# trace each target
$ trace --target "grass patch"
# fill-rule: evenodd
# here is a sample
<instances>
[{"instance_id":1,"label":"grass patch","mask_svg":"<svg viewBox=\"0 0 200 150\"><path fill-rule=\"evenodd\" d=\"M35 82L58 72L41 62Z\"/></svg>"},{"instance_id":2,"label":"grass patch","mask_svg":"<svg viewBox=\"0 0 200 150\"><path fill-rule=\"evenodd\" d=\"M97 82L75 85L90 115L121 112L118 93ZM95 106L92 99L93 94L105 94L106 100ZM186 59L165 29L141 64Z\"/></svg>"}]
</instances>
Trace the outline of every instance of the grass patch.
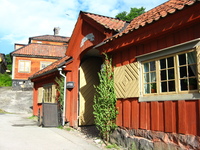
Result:
<instances>
[{"instance_id":1,"label":"grass patch","mask_svg":"<svg viewBox=\"0 0 200 150\"><path fill-rule=\"evenodd\" d=\"M115 144L109 144L111 145L107 145L106 148L111 149L120 150L120 148Z\"/></svg>"},{"instance_id":2,"label":"grass patch","mask_svg":"<svg viewBox=\"0 0 200 150\"><path fill-rule=\"evenodd\" d=\"M33 116L28 117L28 119L35 120L39 119L38 118L38 117L33 115Z\"/></svg>"},{"instance_id":3,"label":"grass patch","mask_svg":"<svg viewBox=\"0 0 200 150\"><path fill-rule=\"evenodd\" d=\"M67 131L71 131L71 128L70 127L66 127L65 130Z\"/></svg>"},{"instance_id":4,"label":"grass patch","mask_svg":"<svg viewBox=\"0 0 200 150\"><path fill-rule=\"evenodd\" d=\"M68 127L64 126L64 127L61 125L60 125L56 128L62 129L67 131L71 131L74 130L70 127Z\"/></svg>"},{"instance_id":5,"label":"grass patch","mask_svg":"<svg viewBox=\"0 0 200 150\"><path fill-rule=\"evenodd\" d=\"M63 129L63 127L64 126L60 125L56 128L61 129Z\"/></svg>"}]
</instances>

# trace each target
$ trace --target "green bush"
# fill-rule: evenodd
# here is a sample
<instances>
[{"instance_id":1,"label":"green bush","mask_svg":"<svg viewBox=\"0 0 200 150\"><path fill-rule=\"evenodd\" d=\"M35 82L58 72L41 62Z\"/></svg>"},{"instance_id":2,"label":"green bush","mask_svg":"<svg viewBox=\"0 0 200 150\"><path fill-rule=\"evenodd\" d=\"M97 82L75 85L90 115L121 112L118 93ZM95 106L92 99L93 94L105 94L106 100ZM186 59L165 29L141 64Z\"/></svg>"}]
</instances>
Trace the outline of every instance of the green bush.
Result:
<instances>
[{"instance_id":1,"label":"green bush","mask_svg":"<svg viewBox=\"0 0 200 150\"><path fill-rule=\"evenodd\" d=\"M9 75L5 73L6 74L0 74L0 87L12 86L12 80L10 76L11 75Z\"/></svg>"},{"instance_id":2,"label":"green bush","mask_svg":"<svg viewBox=\"0 0 200 150\"><path fill-rule=\"evenodd\" d=\"M109 140L110 135L112 132L117 126L115 123L117 115L116 104L116 96L114 90L114 74L112 68L112 63L111 61L105 53L105 60L101 70L98 74L100 83L98 86L94 86L96 90L96 92L94 98L94 106L93 104L94 112L93 112L95 119L95 124L97 128L100 132L101 137L103 138L104 142L108 142Z\"/></svg>"}]
</instances>

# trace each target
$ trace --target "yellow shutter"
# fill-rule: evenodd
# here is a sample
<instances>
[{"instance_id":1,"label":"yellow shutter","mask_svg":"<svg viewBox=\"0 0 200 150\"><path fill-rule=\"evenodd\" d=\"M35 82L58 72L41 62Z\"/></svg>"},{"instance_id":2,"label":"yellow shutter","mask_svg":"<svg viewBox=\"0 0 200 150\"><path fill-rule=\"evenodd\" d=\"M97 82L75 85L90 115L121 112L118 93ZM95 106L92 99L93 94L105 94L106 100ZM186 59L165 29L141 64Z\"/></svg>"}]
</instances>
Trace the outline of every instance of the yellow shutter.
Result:
<instances>
[{"instance_id":1,"label":"yellow shutter","mask_svg":"<svg viewBox=\"0 0 200 150\"><path fill-rule=\"evenodd\" d=\"M41 88L38 88L38 103L42 103L43 95L43 87L39 87Z\"/></svg>"},{"instance_id":2,"label":"yellow shutter","mask_svg":"<svg viewBox=\"0 0 200 150\"><path fill-rule=\"evenodd\" d=\"M56 102L56 85L54 85L56 84L52 85L52 97L50 98L52 98L51 102L54 103Z\"/></svg>"},{"instance_id":3,"label":"yellow shutter","mask_svg":"<svg viewBox=\"0 0 200 150\"><path fill-rule=\"evenodd\" d=\"M114 68L114 82L116 97L119 98L124 98L125 96L125 87L123 82L124 78L124 74L125 70L124 71L124 66L122 66Z\"/></svg>"},{"instance_id":4,"label":"yellow shutter","mask_svg":"<svg viewBox=\"0 0 200 150\"><path fill-rule=\"evenodd\" d=\"M138 97L139 95L139 74L138 63L136 62L130 64L118 67L117 66L114 70L114 76L115 90L117 98L125 98Z\"/></svg>"},{"instance_id":5,"label":"yellow shutter","mask_svg":"<svg viewBox=\"0 0 200 150\"><path fill-rule=\"evenodd\" d=\"M200 46L198 46L196 47L197 55L197 72L198 74L197 76L198 80L197 78L198 82L198 90L200 94Z\"/></svg>"}]
</instances>

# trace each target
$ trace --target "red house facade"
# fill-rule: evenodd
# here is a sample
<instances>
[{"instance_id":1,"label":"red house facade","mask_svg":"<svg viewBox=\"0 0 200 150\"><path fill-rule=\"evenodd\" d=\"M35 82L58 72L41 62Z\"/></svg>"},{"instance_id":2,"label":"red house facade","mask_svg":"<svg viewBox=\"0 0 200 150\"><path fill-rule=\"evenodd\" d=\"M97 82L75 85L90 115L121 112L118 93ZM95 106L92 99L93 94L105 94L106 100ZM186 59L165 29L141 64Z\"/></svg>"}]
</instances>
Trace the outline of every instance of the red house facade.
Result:
<instances>
[{"instance_id":1,"label":"red house facade","mask_svg":"<svg viewBox=\"0 0 200 150\"><path fill-rule=\"evenodd\" d=\"M115 79L115 87L117 99L117 108L119 112L116 123L119 127L113 135L111 141L122 145L126 147L135 147L139 149L174 149L178 148L185 149L200 149L200 100L199 87L200 79L199 74L200 34L199 30L200 22L200 1L196 0L170 0L156 7L132 20L129 24L121 20L89 13L81 11L71 38L66 55L74 59L64 68L66 74L67 82L74 82L74 87L66 90L66 108L65 121L74 127L93 124L92 108L93 102L93 85L98 83L97 72L100 70L102 62L102 52L107 53L113 60L113 64Z\"/></svg>"},{"instance_id":2,"label":"red house facade","mask_svg":"<svg viewBox=\"0 0 200 150\"><path fill-rule=\"evenodd\" d=\"M179 146L184 149L199 149L200 121L199 115L200 110L199 79L199 38L200 14L198 10L200 7L199 1L187 1L171 0L151 10L132 20L125 30L109 39L103 45L98 48L112 56L115 68L115 87L118 99L117 106L119 113L117 120L117 125L124 128L130 129L131 132L126 133L127 138L133 136L144 137L149 140L154 141L154 146L162 141L173 147ZM197 138L191 141L199 144L192 144L185 139ZM183 136L180 134L192 135L194 136ZM149 134L153 138L148 138ZM175 139L170 139L171 135ZM163 134L161 133L172 133L170 134Z\"/></svg>"},{"instance_id":3,"label":"red house facade","mask_svg":"<svg viewBox=\"0 0 200 150\"><path fill-rule=\"evenodd\" d=\"M31 76L38 71L44 68L50 64L65 56L65 54L69 40L69 37L66 37L60 36L54 33L54 35L44 35L40 36L32 37L29 38L29 44L25 45L21 44L15 44L15 50L11 54L13 62L12 75L12 86L13 90L32 90L32 84L28 79L29 76Z\"/></svg>"}]
</instances>

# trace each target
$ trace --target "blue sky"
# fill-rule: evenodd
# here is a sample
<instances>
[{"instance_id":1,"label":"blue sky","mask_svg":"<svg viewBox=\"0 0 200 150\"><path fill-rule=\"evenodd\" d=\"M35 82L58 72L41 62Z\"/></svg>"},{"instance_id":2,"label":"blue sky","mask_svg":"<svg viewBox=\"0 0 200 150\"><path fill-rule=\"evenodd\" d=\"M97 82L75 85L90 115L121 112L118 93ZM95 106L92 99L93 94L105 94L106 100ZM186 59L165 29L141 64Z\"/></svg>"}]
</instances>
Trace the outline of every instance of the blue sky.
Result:
<instances>
[{"instance_id":1,"label":"blue sky","mask_svg":"<svg viewBox=\"0 0 200 150\"><path fill-rule=\"evenodd\" d=\"M123 11L129 12L131 7L138 7L136 8L145 7L146 11L163 3L168 0L148 0L144 1L132 0L79 0L0 0L0 53L8 54L14 50L14 43L27 44L28 42L28 38L30 37L42 35L53 35L53 27L60 27L60 35L70 37L73 30L78 17L79 11L84 11L97 14L111 17L115 17L119 13Z\"/></svg>"}]
</instances>

